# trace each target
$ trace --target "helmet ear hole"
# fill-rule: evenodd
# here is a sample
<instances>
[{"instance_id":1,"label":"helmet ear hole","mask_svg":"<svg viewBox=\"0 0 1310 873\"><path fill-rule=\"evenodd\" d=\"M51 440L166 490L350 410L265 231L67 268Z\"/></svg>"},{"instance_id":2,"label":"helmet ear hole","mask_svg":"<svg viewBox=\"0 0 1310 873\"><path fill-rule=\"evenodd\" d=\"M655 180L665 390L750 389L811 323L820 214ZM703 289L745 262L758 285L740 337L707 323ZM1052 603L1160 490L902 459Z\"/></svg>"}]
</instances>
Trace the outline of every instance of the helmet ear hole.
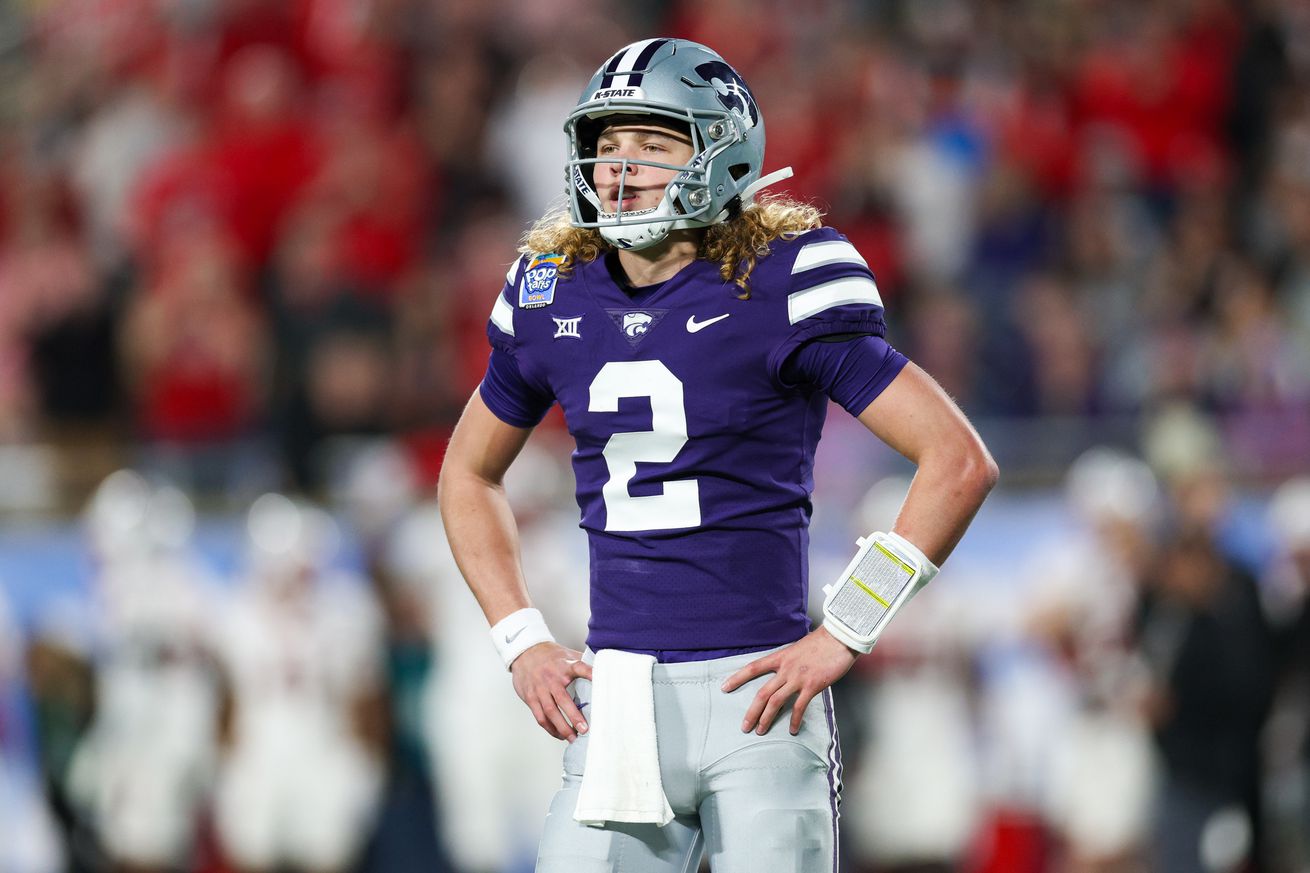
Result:
<instances>
[{"instance_id":1,"label":"helmet ear hole","mask_svg":"<svg viewBox=\"0 0 1310 873\"><path fill-rule=\"evenodd\" d=\"M730 166L727 171L734 181L738 181L750 173L750 165L746 163L738 163Z\"/></svg>"}]
</instances>

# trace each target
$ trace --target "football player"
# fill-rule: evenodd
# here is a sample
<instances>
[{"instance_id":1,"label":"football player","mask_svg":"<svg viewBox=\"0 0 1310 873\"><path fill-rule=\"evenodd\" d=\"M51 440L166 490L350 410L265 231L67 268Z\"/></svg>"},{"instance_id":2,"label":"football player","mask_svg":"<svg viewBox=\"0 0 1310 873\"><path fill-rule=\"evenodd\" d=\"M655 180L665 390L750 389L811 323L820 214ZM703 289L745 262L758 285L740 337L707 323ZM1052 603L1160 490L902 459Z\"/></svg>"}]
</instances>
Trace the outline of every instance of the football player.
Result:
<instances>
[{"instance_id":1,"label":"football player","mask_svg":"<svg viewBox=\"0 0 1310 873\"><path fill-rule=\"evenodd\" d=\"M246 529L247 569L225 610L216 618L220 656L231 691L230 711L223 713L222 746L214 798L215 827L225 855L242 871L288 870L321 873L350 870L364 848L381 804L384 772L378 736L363 716L378 706L385 622L373 591L364 579L333 565L341 535L334 519L319 508L273 492L258 498L248 511Z\"/></svg>"},{"instance_id":2,"label":"football player","mask_svg":"<svg viewBox=\"0 0 1310 873\"><path fill-rule=\"evenodd\" d=\"M454 555L489 623L516 690L544 730L567 742L563 781L544 827L538 871L693 871L706 849L714 871L836 870L840 755L828 688L871 648L883 625L949 554L996 479L997 467L966 418L933 380L887 343L879 290L863 257L811 207L783 197L754 197L788 171L763 176L765 121L747 84L716 52L684 39L648 39L620 49L595 73L567 121L569 208L545 216L530 230L490 314L490 364L451 439L440 483L440 505ZM591 605L587 655L557 645L527 595L515 524L500 482L535 425L558 402L577 446L573 459L581 521L590 541ZM807 611L807 553L814 455L830 397L919 468L891 531L872 535L826 602L823 625L811 631ZM602 761L620 743L648 736L645 714L653 711L653 774L644 758L601 776ZM600 781L600 812L578 802ZM652 811L644 806L652 782L660 793Z\"/></svg>"}]
</instances>

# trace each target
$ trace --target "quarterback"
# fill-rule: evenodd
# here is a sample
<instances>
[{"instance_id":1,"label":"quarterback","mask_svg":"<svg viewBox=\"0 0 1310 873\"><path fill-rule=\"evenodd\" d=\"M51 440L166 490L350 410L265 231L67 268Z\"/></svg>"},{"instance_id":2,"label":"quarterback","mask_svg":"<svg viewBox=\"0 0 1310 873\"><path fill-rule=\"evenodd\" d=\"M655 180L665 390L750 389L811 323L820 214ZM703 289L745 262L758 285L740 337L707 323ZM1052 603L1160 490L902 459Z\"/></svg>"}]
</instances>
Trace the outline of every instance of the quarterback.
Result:
<instances>
[{"instance_id":1,"label":"quarterback","mask_svg":"<svg viewBox=\"0 0 1310 873\"><path fill-rule=\"evenodd\" d=\"M516 691L544 730L566 742L563 782L544 826L537 871L693 872L706 851L715 873L836 870L840 756L829 689L875 641L885 625L953 549L998 476L995 464L966 418L932 379L886 342L882 302L872 273L860 253L811 206L758 192L789 171L763 175L765 125L754 96L740 76L713 50L683 39L647 39L623 48L601 65L566 121L568 207L546 215L529 231L490 314L490 362L451 439L438 489L453 554L487 619ZM535 425L557 403L577 444L573 460L581 522L590 544L590 617L586 654L559 646L530 600L502 479ZM918 467L911 487L889 531L870 534L845 575L830 589L821 625L810 630L807 557L814 456L830 398Z\"/></svg>"}]
</instances>

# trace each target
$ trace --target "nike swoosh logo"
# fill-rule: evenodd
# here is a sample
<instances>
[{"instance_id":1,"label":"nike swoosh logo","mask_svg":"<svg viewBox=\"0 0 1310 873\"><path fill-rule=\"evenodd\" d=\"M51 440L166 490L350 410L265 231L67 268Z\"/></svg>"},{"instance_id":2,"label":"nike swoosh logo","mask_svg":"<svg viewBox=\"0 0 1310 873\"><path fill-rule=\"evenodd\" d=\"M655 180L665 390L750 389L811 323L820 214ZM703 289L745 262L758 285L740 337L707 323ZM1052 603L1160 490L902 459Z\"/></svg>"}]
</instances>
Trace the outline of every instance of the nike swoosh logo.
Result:
<instances>
[{"instance_id":1,"label":"nike swoosh logo","mask_svg":"<svg viewBox=\"0 0 1310 873\"><path fill-rule=\"evenodd\" d=\"M686 324L686 328L689 333L695 333L709 326L729 317L731 313L724 314L704 321L697 322L694 315L689 317Z\"/></svg>"},{"instance_id":2,"label":"nike swoosh logo","mask_svg":"<svg viewBox=\"0 0 1310 873\"><path fill-rule=\"evenodd\" d=\"M513 633L505 637L505 643L508 644L513 642L526 628L520 628Z\"/></svg>"}]
</instances>

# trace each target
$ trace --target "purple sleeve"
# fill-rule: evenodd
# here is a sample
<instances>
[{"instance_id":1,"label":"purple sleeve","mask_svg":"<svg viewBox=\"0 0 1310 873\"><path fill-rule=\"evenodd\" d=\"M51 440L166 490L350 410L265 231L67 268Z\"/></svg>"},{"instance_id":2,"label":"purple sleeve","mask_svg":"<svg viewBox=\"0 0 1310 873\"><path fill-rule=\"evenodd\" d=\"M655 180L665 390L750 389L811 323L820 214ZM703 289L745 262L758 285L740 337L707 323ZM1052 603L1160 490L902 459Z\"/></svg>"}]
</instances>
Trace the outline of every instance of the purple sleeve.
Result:
<instances>
[{"instance_id":1,"label":"purple sleeve","mask_svg":"<svg viewBox=\"0 0 1310 873\"><path fill-rule=\"evenodd\" d=\"M885 389L908 362L908 358L887 343L882 337L867 335L834 342L815 340L805 343L787 360L782 373L784 380L791 385L810 386L821 390L853 416L858 416Z\"/></svg>"},{"instance_id":2,"label":"purple sleeve","mask_svg":"<svg viewBox=\"0 0 1310 873\"><path fill-rule=\"evenodd\" d=\"M535 427L550 409L555 399L541 392L524 379L515 358L501 347L493 347L484 377L479 387L479 392L484 402L496 417L513 427L528 428Z\"/></svg>"},{"instance_id":3,"label":"purple sleeve","mask_svg":"<svg viewBox=\"0 0 1310 873\"><path fill-rule=\"evenodd\" d=\"M772 265L776 277L785 286L787 326L769 356L768 365L774 380L785 387L789 381L784 371L784 364L792 360L799 349L815 340L836 335L857 335L886 336L884 308L874 275L864 259L848 239L832 228L825 227L812 230L778 246L775 252L782 257Z\"/></svg>"}]
</instances>

